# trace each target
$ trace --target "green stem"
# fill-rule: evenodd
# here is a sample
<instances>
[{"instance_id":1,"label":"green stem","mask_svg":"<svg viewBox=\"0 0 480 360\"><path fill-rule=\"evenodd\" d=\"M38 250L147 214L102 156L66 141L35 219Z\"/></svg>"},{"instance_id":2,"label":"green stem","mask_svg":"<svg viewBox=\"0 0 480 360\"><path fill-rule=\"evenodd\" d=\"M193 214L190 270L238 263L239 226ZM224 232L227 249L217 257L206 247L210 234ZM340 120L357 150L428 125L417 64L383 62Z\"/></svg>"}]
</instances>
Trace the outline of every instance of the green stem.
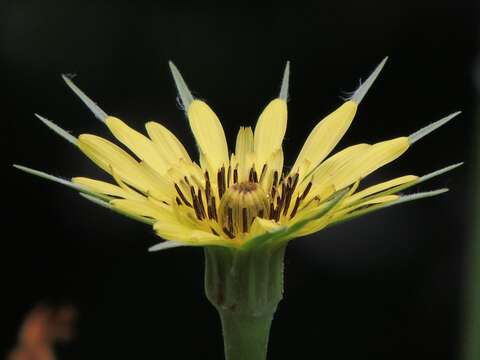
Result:
<instances>
[{"instance_id":1,"label":"green stem","mask_svg":"<svg viewBox=\"0 0 480 360\"><path fill-rule=\"evenodd\" d=\"M267 355L268 340L273 314L258 317L252 316L239 316L233 313L227 312L220 312L221 321L222 323L225 352L225 358L229 360L265 360Z\"/></svg>"},{"instance_id":2,"label":"green stem","mask_svg":"<svg viewBox=\"0 0 480 360\"><path fill-rule=\"evenodd\" d=\"M205 289L207 297L219 312L222 324L226 360L266 360L268 340L272 319L283 293L283 264L285 245L274 247L270 245L245 250L241 249L230 249L218 247L209 247L205 249Z\"/></svg>"}]
</instances>

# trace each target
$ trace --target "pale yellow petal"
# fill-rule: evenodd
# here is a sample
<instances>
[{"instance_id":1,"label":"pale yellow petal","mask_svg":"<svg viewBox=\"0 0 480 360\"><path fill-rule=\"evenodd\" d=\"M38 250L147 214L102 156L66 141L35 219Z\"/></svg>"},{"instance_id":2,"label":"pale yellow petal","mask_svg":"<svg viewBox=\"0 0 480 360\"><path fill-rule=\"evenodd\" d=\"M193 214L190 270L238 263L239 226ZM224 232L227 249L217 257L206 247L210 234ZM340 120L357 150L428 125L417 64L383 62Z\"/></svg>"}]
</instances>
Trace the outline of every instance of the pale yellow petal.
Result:
<instances>
[{"instance_id":1,"label":"pale yellow petal","mask_svg":"<svg viewBox=\"0 0 480 360\"><path fill-rule=\"evenodd\" d=\"M320 162L324 160L340 140L348 129L354 117L358 105L352 101L347 101L340 107L317 124L308 137L292 169L295 172L305 159L309 161L312 165L312 167L316 167Z\"/></svg>"},{"instance_id":2,"label":"pale yellow petal","mask_svg":"<svg viewBox=\"0 0 480 360\"><path fill-rule=\"evenodd\" d=\"M79 137L78 146L87 156L101 168L108 173L111 174L111 168L113 167L121 178L127 183L144 192L153 187L152 183L149 181L149 177L145 176L145 172L141 170L137 161L118 146L98 136L88 134L84 134Z\"/></svg>"},{"instance_id":3,"label":"pale yellow petal","mask_svg":"<svg viewBox=\"0 0 480 360\"><path fill-rule=\"evenodd\" d=\"M235 154L235 158L238 162L238 176L240 182L247 180L250 169L252 165L251 161L252 161L251 155L254 150L254 137L252 129L249 127L240 127L237 137L236 141Z\"/></svg>"},{"instance_id":4,"label":"pale yellow petal","mask_svg":"<svg viewBox=\"0 0 480 360\"><path fill-rule=\"evenodd\" d=\"M276 171L280 174L282 173L284 161L284 156L282 148L280 148L273 152L267 162L267 164L269 172L274 173L272 172ZM261 170L260 168L259 171Z\"/></svg>"},{"instance_id":5,"label":"pale yellow petal","mask_svg":"<svg viewBox=\"0 0 480 360\"><path fill-rule=\"evenodd\" d=\"M143 176L147 179L149 184L151 184L148 190L148 194L162 200L170 200L170 198L174 197L175 192L174 188L174 184L168 180L166 176L161 175L149 165L142 161L139 165L140 170L143 172Z\"/></svg>"},{"instance_id":6,"label":"pale yellow petal","mask_svg":"<svg viewBox=\"0 0 480 360\"><path fill-rule=\"evenodd\" d=\"M358 192L344 201L344 206L348 206L368 196L382 192L388 189L396 187L407 183L416 181L418 178L418 176L410 175L399 177L391 180L374 185L367 188L363 190Z\"/></svg>"},{"instance_id":7,"label":"pale yellow petal","mask_svg":"<svg viewBox=\"0 0 480 360\"><path fill-rule=\"evenodd\" d=\"M133 214L138 216L147 217L162 221L171 221L175 218L171 210L170 211L166 205L164 208L159 207L158 205L146 200L141 201L137 200L116 199L111 201L110 203L113 207L128 213Z\"/></svg>"},{"instance_id":8,"label":"pale yellow petal","mask_svg":"<svg viewBox=\"0 0 480 360\"><path fill-rule=\"evenodd\" d=\"M153 168L162 174L166 172L168 166L166 161L157 150L152 141L142 134L126 125L124 122L117 118L109 116L106 120L106 123L110 130L117 139L131 150L134 154L147 163Z\"/></svg>"},{"instance_id":9,"label":"pale yellow petal","mask_svg":"<svg viewBox=\"0 0 480 360\"><path fill-rule=\"evenodd\" d=\"M305 202L322 193L328 188L339 189L334 182L336 176L341 170L345 166L351 162L354 162L365 154L371 146L367 144L358 144L346 148L335 154L319 165L314 171L311 179L307 176L307 180L312 180L313 185L305 200ZM301 185L306 187L306 181Z\"/></svg>"},{"instance_id":10,"label":"pale yellow petal","mask_svg":"<svg viewBox=\"0 0 480 360\"><path fill-rule=\"evenodd\" d=\"M88 178L82 177L76 177L71 179L74 183L79 184L85 187L93 192L113 196L128 199L136 199L138 200L144 198L140 194L136 193L136 195L126 191L120 187L106 182Z\"/></svg>"},{"instance_id":11,"label":"pale yellow petal","mask_svg":"<svg viewBox=\"0 0 480 360\"><path fill-rule=\"evenodd\" d=\"M111 174L114 179L121 188L131 197L132 197L143 200L145 198L136 191L127 185L116 172L114 168L112 166L111 169Z\"/></svg>"},{"instance_id":12,"label":"pale yellow petal","mask_svg":"<svg viewBox=\"0 0 480 360\"><path fill-rule=\"evenodd\" d=\"M187 112L190 126L195 138L202 156L206 158L208 164L214 172L228 163L229 158L227 142L225 136L224 130L217 116L206 103L195 99L190 105Z\"/></svg>"},{"instance_id":13,"label":"pale yellow petal","mask_svg":"<svg viewBox=\"0 0 480 360\"><path fill-rule=\"evenodd\" d=\"M410 145L407 137L400 137L398 138L377 143L367 149L359 156L352 157L351 160L335 173L333 177L333 183L336 188L343 188L360 179L362 179L374 171L396 159L406 151Z\"/></svg>"},{"instance_id":14,"label":"pale yellow petal","mask_svg":"<svg viewBox=\"0 0 480 360\"><path fill-rule=\"evenodd\" d=\"M162 222L160 221L154 224L154 229L157 235L167 240L178 241L194 246L205 246L212 245L229 246L231 243L211 233L205 231L197 230L191 228L178 222Z\"/></svg>"},{"instance_id":15,"label":"pale yellow petal","mask_svg":"<svg viewBox=\"0 0 480 360\"><path fill-rule=\"evenodd\" d=\"M161 155L170 163L176 163L178 160L183 159L186 161L191 161L190 157L188 153L183 145L174 134L165 127L158 123L154 122L148 122L146 125L147 132L149 136L152 140L156 148Z\"/></svg>"},{"instance_id":16,"label":"pale yellow petal","mask_svg":"<svg viewBox=\"0 0 480 360\"><path fill-rule=\"evenodd\" d=\"M273 99L267 106L260 115L255 128L254 137L254 149L257 159L257 166L261 168L267 161L273 153L282 148L282 144L286 130L287 124L287 105L285 100L279 99Z\"/></svg>"}]
</instances>

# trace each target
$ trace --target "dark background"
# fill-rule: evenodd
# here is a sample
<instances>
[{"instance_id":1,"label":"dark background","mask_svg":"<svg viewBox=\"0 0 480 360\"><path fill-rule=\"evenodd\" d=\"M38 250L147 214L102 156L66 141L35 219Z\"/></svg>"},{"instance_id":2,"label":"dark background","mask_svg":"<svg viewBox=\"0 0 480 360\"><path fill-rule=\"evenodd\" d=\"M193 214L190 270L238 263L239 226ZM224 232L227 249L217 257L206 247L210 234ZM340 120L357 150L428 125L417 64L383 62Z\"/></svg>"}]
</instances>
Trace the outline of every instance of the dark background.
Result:
<instances>
[{"instance_id":1,"label":"dark background","mask_svg":"<svg viewBox=\"0 0 480 360\"><path fill-rule=\"evenodd\" d=\"M32 114L36 111L76 134L87 132L108 136L106 130L62 83L59 73L77 73L76 83L107 111L140 130L148 120L158 120L174 131L194 154L195 148L185 118L179 108L167 63L171 59L178 65L195 94L208 100L224 123L231 144L239 125L254 125L260 110L277 94L285 61L292 60L292 71L287 136L284 145L287 164L292 164L305 136L318 120L341 104L340 96L355 89L385 55L391 56L386 68L360 107L356 120L338 148L360 142L373 142L410 133L458 109L465 111L458 119L416 144L400 159L367 179L368 183L411 173L420 175L465 159L466 166L419 187L423 190L448 186L452 191L443 196L393 208L295 241L289 247L286 260L286 295L279 308L271 334L270 359L458 359L463 337L465 272L474 185L472 179L475 105L473 71L478 44L476 23L478 16L475 0L443 1L345 1L241 3L209 2L116 2L0 0L1 142L4 147L1 263L0 354L12 347L22 318L33 305L44 300L53 303L72 302L80 313L76 341L60 349L60 359L154 359L174 357L180 359L223 359L220 326L215 311L203 296L203 258L201 249L183 248L152 254L145 250L157 241L151 229L90 204L68 189L15 171L9 164L18 163L62 176L104 177L79 151L44 127Z\"/></svg>"}]
</instances>

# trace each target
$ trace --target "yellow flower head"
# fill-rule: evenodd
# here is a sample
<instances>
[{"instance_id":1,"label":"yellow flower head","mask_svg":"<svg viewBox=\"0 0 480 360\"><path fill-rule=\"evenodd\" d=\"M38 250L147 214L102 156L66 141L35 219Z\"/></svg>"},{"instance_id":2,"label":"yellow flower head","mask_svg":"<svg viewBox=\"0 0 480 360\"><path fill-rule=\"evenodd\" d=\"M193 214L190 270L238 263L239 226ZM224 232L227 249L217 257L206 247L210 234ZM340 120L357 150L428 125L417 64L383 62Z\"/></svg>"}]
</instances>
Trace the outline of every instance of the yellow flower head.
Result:
<instances>
[{"instance_id":1,"label":"yellow flower head","mask_svg":"<svg viewBox=\"0 0 480 360\"><path fill-rule=\"evenodd\" d=\"M285 170L282 144L287 126L287 107L289 66L287 62L279 97L270 102L259 116L255 128L240 127L233 152L230 152L221 122L209 106L203 101L193 98L177 68L170 62L170 67L199 152L199 162L193 160L179 140L164 126L155 122L146 123L148 137L126 125L122 120L106 114L68 78L63 77L67 84L110 130L115 138L130 150L133 156L108 140L91 134L83 134L76 138L50 121L37 115L46 125L72 143L101 168L112 176L114 184L83 177L74 177L71 182L34 170L16 165L20 169L73 187L90 200L135 219L151 224L157 235L167 240L150 249L155 250L181 245L202 246L248 247L269 242L284 243L289 240L316 232L328 226L387 206L442 193L445 189L410 195L397 195L400 191L457 167L461 163L452 165L424 176L406 175L358 191L359 182L369 174L399 157L416 141L447 122L459 113L454 113L410 135L372 144L360 144L348 147L329 157L329 155L348 129L354 118L357 108L385 64L386 58L359 88L341 106L318 123L307 138L293 166Z\"/></svg>"}]
</instances>

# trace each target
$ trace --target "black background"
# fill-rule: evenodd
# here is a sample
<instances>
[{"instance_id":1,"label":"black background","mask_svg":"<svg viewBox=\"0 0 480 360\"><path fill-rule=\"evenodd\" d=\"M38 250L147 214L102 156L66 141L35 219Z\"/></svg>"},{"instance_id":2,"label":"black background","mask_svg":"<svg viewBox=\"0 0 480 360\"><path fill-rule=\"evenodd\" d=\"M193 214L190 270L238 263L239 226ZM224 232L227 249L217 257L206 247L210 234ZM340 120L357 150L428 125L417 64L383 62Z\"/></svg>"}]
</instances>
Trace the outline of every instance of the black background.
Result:
<instances>
[{"instance_id":1,"label":"black background","mask_svg":"<svg viewBox=\"0 0 480 360\"><path fill-rule=\"evenodd\" d=\"M32 114L37 112L76 134L89 132L108 137L107 131L63 84L58 74L77 73L76 83L111 114L120 117L138 130L149 120L160 121L175 132L193 154L196 150L184 117L179 108L167 64L170 59L177 64L195 94L207 100L221 118L231 144L239 125L254 125L260 110L277 94L285 61L292 60L288 131L284 146L287 164L292 164L305 136L318 120L341 104L341 96L357 87L360 78L365 78L385 55L391 56L386 68L360 107L356 120L338 148L360 142L373 142L409 133L458 109L465 111L459 118L413 146L401 159L368 178L367 183L411 173L420 175L465 159L467 165L419 188L423 190L448 186L452 191L440 197L389 209L293 242L287 250L285 294L272 329L269 358L360 359L457 359L462 345L464 278L473 190L472 175L475 112L473 70L477 48L476 0L446 1L344 1L243 3L209 2L170 2L9 1L0 0L1 140L4 148L1 265L0 352L6 352L14 343L17 330L25 313L38 301L73 302L80 312L78 335L73 343L60 349L62 359L154 359L174 357L180 359L219 359L223 358L219 320L202 293L203 259L201 249L183 248L152 254L145 250L157 241L149 227L123 218L90 204L68 189L15 171L10 165L18 163L58 175L104 177L78 150L43 126Z\"/></svg>"}]
</instances>

